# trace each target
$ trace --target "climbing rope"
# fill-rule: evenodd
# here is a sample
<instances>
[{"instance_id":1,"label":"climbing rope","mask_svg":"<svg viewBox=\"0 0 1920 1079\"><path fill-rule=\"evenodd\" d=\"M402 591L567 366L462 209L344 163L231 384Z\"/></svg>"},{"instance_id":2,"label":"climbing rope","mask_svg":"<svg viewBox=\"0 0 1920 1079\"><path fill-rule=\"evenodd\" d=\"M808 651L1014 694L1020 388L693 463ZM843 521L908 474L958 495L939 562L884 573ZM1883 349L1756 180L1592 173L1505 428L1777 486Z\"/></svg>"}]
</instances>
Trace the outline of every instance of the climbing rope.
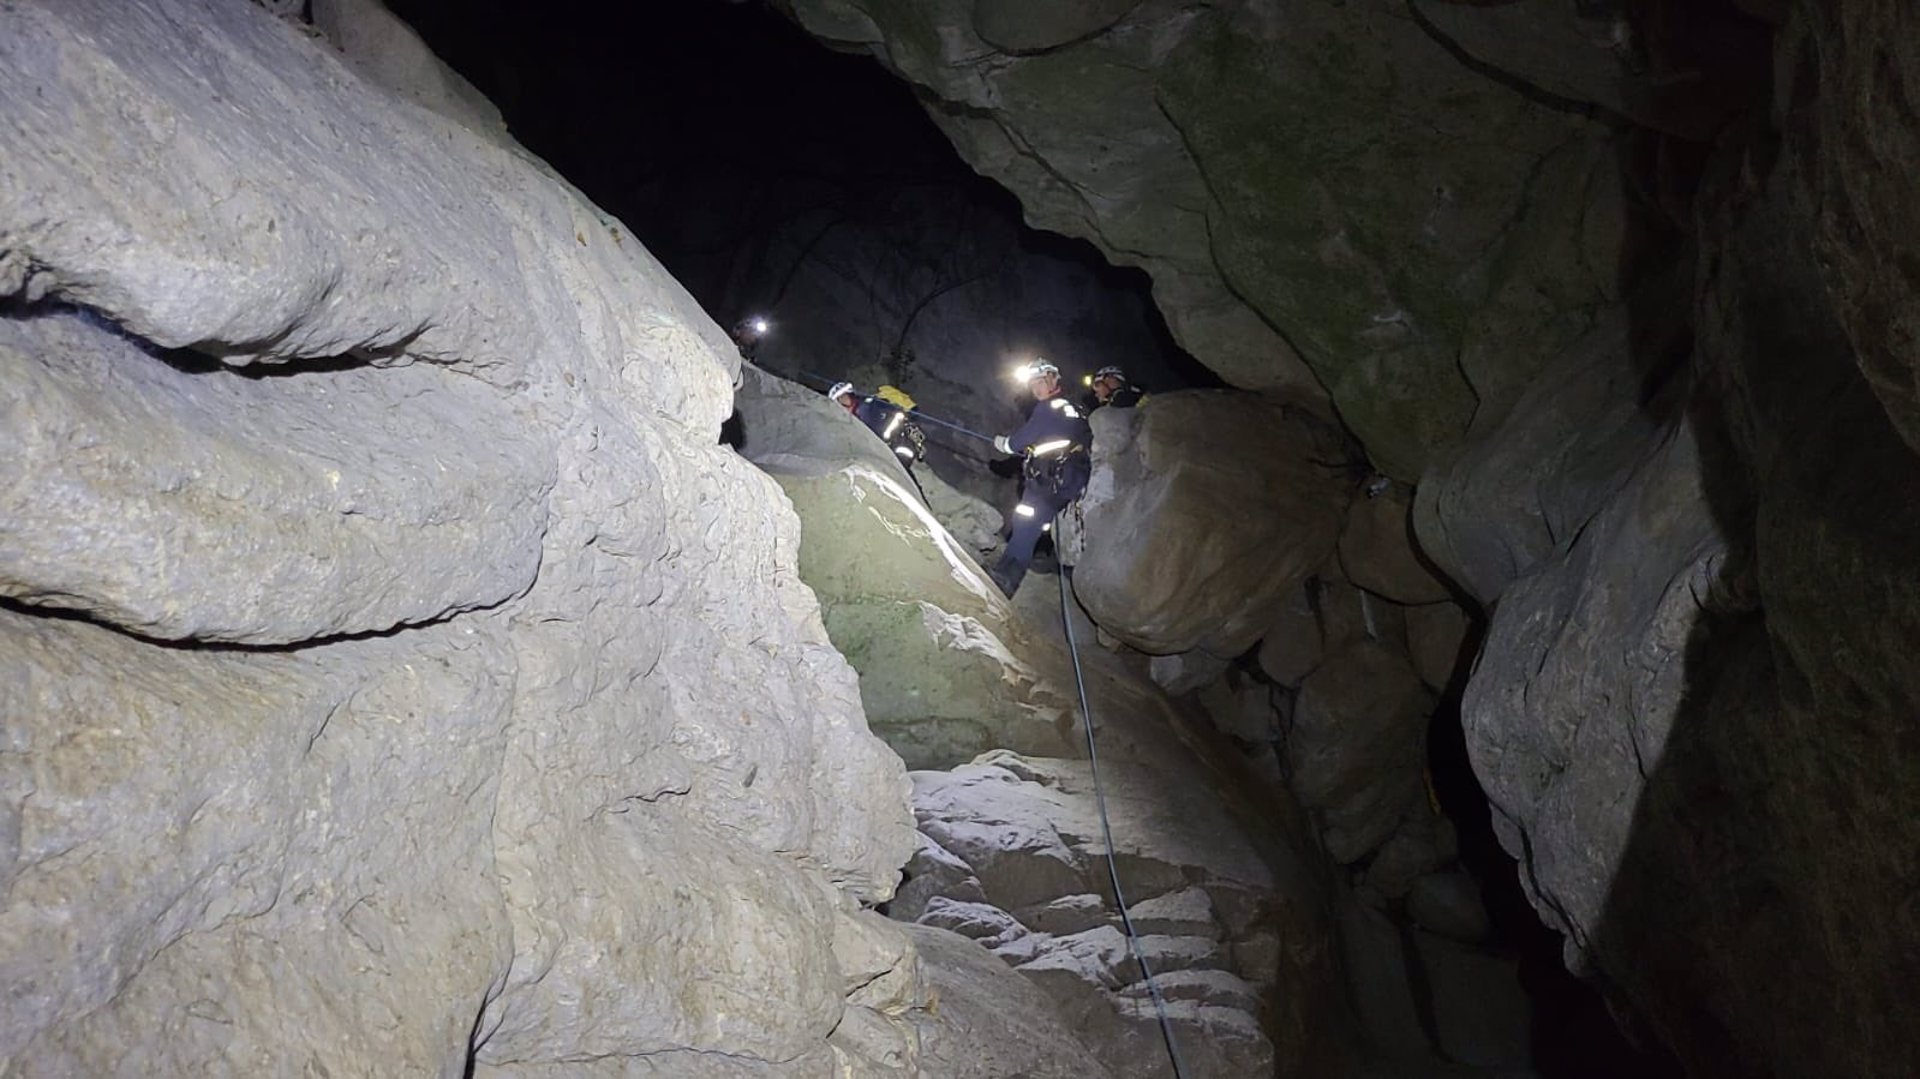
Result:
<instances>
[{"instance_id":1,"label":"climbing rope","mask_svg":"<svg viewBox=\"0 0 1920 1079\"><path fill-rule=\"evenodd\" d=\"M1151 998L1176 1079L1185 1079L1186 1072L1167 1010L1131 919L1120 881L1111 827L1099 767L1092 719L1070 611L1068 581L1070 567L1063 564L1058 575L1062 621L1075 676L1088 751L1090 769L1103 836L1110 879L1126 936ZM1056 514L1055 535L1059 535L1059 518Z\"/></svg>"},{"instance_id":2,"label":"climbing rope","mask_svg":"<svg viewBox=\"0 0 1920 1079\"><path fill-rule=\"evenodd\" d=\"M906 412L914 422L928 422L986 442L993 442L993 436L982 433L956 423L938 418L928 414L916 407ZM801 379L810 382L816 382L828 388L838 383L838 379L805 370L798 372Z\"/></svg>"}]
</instances>

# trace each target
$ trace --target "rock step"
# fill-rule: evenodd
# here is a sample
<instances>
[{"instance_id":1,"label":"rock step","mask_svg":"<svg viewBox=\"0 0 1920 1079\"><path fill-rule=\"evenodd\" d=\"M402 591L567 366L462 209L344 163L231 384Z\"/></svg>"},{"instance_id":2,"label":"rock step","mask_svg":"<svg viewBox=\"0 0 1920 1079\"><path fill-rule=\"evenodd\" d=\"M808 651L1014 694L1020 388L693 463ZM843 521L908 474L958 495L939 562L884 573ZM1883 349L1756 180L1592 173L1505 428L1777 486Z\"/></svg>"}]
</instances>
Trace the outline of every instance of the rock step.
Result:
<instances>
[{"instance_id":1,"label":"rock step","mask_svg":"<svg viewBox=\"0 0 1920 1079\"><path fill-rule=\"evenodd\" d=\"M1243 979L1229 971L1194 968L1163 972L1155 970L1155 983L1164 1001L1191 1001L1213 1007L1231 1008L1256 1016L1261 1008L1257 990ZM1150 1000L1146 982L1141 979L1119 990L1119 996L1130 999Z\"/></svg>"}]
</instances>

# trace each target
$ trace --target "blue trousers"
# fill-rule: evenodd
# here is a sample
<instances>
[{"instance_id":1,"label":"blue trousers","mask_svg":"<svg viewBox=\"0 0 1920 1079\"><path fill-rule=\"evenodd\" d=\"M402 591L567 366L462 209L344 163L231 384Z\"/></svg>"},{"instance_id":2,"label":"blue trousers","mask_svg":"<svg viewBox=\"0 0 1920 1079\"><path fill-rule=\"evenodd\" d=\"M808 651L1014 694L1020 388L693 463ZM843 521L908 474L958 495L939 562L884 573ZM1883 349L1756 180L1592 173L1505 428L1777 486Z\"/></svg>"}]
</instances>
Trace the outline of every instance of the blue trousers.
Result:
<instances>
[{"instance_id":1,"label":"blue trousers","mask_svg":"<svg viewBox=\"0 0 1920 1079\"><path fill-rule=\"evenodd\" d=\"M1084 493L1089 478L1090 466L1084 455L1077 454L1061 464L1058 473L1058 486L1051 486L1042 478L1031 478L1014 513L1012 530L1005 552L994 568L994 575L1009 597L1015 592L1031 564L1037 541L1060 511L1069 506Z\"/></svg>"}]
</instances>

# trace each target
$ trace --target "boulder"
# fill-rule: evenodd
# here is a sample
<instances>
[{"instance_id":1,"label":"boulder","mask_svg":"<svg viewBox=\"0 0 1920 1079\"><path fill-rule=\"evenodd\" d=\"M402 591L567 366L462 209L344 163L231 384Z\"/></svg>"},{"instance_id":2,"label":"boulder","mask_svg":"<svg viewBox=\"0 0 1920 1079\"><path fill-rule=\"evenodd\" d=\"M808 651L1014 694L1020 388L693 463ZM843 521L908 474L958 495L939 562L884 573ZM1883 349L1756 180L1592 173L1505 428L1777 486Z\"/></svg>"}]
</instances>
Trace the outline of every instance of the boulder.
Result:
<instances>
[{"instance_id":1,"label":"boulder","mask_svg":"<svg viewBox=\"0 0 1920 1079\"><path fill-rule=\"evenodd\" d=\"M1360 1027L1375 1053L1390 1060L1422 1060L1433 1052L1421 1006L1413 991L1401 930L1384 914L1356 902L1350 894L1341 896L1337 908L1342 971L1347 980L1347 990L1354 1002Z\"/></svg>"},{"instance_id":2,"label":"boulder","mask_svg":"<svg viewBox=\"0 0 1920 1079\"><path fill-rule=\"evenodd\" d=\"M1906 864L1887 851L1920 849L1920 773L1899 740L1916 697L1920 606L1910 562L1920 538L1913 449L1863 365L1868 362L1841 312L1847 287L1811 250L1825 223L1802 198L1806 161L1763 145L1721 161L1703 202L1699 350L1684 386L1697 392L1625 477L1612 501L1532 575L1502 597L1467 700L1468 743L1509 850L1522 852L1541 916L1568 933L1570 962L1602 970L1692 1071L1744 1074L1872 1074L1889 1059L1920 1059L1914 1032L1899 1019L1919 929ZM1783 124L1798 140L1822 134L1824 93L1782 96ZM1787 35L1782 68L1803 79L1812 59ZM1858 151L1840 132L1832 154ZM1487 663L1512 648L1512 663Z\"/></svg>"},{"instance_id":3,"label":"boulder","mask_svg":"<svg viewBox=\"0 0 1920 1079\"><path fill-rule=\"evenodd\" d=\"M1462 719L1476 772L1495 809L1494 824L1509 851L1526 857L1535 894L1564 913L1542 915L1570 936L1576 949L1599 925L1635 819L1635 799L1620 796L1642 786L1650 762L1659 760L1686 689L1686 665L1676 661L1721 590L1714 584L1727 558L1701 485L1699 454L1692 433L1677 429L1618 497L1568 547L1559 560L1508 588L1493 617L1483 652L1462 704Z\"/></svg>"},{"instance_id":4,"label":"boulder","mask_svg":"<svg viewBox=\"0 0 1920 1079\"><path fill-rule=\"evenodd\" d=\"M1660 18L1630 18L1630 9L1604 5L1565 6L1546 0L1525 0L1499 5L1461 5L1432 0L1416 0L1412 10L1434 33L1467 56L1556 99L1595 106L1645 127L1704 142L1752 103L1756 58L1766 55L1766 28L1758 21L1719 7L1688 13L1706 25L1692 29L1715 43L1712 49L1690 49L1684 57L1665 55ZM1671 83L1684 77L1689 93L1671 93Z\"/></svg>"},{"instance_id":5,"label":"boulder","mask_svg":"<svg viewBox=\"0 0 1920 1079\"><path fill-rule=\"evenodd\" d=\"M1154 987L1164 1001L1192 1001L1207 1005L1237 1010L1253 1016L1259 1013L1260 1001L1256 989L1238 976L1228 971L1208 969L1187 969L1155 974ZM1152 999L1147 984L1142 981L1122 988L1121 995L1135 1000Z\"/></svg>"},{"instance_id":6,"label":"boulder","mask_svg":"<svg viewBox=\"0 0 1920 1079\"><path fill-rule=\"evenodd\" d=\"M1511 384L1530 376L1546 353L1490 346L1472 377L1460 365L1463 346L1490 309L1514 341L1577 333L1617 279L1621 192L1607 130L1575 109L1513 90L1461 61L1444 36L1397 0L1301 7L1265 0L1171 14L1157 5L955 5L936 33L924 14L866 4L858 13L830 0L798 0L791 8L804 27L837 46L869 53L916 87L929 112L973 167L1016 193L1035 226L1093 241L1113 262L1145 268L1179 344L1235 386L1329 396L1377 464L1410 482L1461 444L1484 397L1474 377ZM1608 50L1583 47L1573 58L1616 64ZM1578 30L1578 21L1553 11L1551 25ZM1563 172L1545 165L1558 155L1576 163Z\"/></svg>"},{"instance_id":7,"label":"boulder","mask_svg":"<svg viewBox=\"0 0 1920 1079\"><path fill-rule=\"evenodd\" d=\"M986 903L955 900L936 895L927 904L915 923L948 930L991 947L1027 934L1028 930L1008 912Z\"/></svg>"},{"instance_id":8,"label":"boulder","mask_svg":"<svg viewBox=\"0 0 1920 1079\"><path fill-rule=\"evenodd\" d=\"M323 41L252 3L76 0L0 6L0 100L33 103L0 114L0 536L0 731L0 983L0 1071L16 1074L533 1074L591 1059L732 1060L741 1072L886 1066L864 1048L906 1035L926 996L886 976L908 961L848 945L912 848L904 771L862 721L853 673L833 651L795 566L799 526L773 482L716 444L736 366L726 338L625 231L525 153L371 82Z\"/></svg>"},{"instance_id":9,"label":"boulder","mask_svg":"<svg viewBox=\"0 0 1920 1079\"><path fill-rule=\"evenodd\" d=\"M1007 936L994 945L994 953L1045 987L1066 1021L1118 1072L1133 1075L1156 1050L1157 1028L1137 1029L1138 974L1113 904L1090 774L1085 763L997 752L951 772L916 772L916 805L922 828L972 865L989 904L1013 911L1030 933ZM1317 886L1302 864L1271 867L1244 841L1202 789L1165 766L1110 761L1103 755L1102 770L1120 874L1148 960L1156 972L1232 972L1220 993L1194 992L1184 999L1213 1008L1238 1008L1234 985L1292 986L1322 977L1319 956L1312 948L1282 948L1280 939L1305 940L1319 917ZM1323 1013L1306 997L1294 996L1256 1022L1248 1012L1236 1020L1191 1010L1175 1021L1183 1037L1204 1040L1216 1019L1239 1031L1218 1050L1242 1054L1283 1035L1307 1044ZM1215 1060L1196 1074L1233 1075L1228 1062L1196 1046L1198 1058ZM1261 1033L1252 1043L1241 1035L1250 1029Z\"/></svg>"},{"instance_id":10,"label":"boulder","mask_svg":"<svg viewBox=\"0 0 1920 1079\"><path fill-rule=\"evenodd\" d=\"M1231 662L1201 650L1171 655L1153 656L1149 663L1149 673L1154 682L1169 694L1177 696L1203 687L1220 679L1228 670Z\"/></svg>"},{"instance_id":11,"label":"boulder","mask_svg":"<svg viewBox=\"0 0 1920 1079\"><path fill-rule=\"evenodd\" d=\"M1322 577L1317 587L1320 616L1320 636L1330 654L1356 641L1372 641L1392 651L1400 651L1407 646L1406 608L1384 600L1363 588L1358 588L1336 577Z\"/></svg>"},{"instance_id":12,"label":"boulder","mask_svg":"<svg viewBox=\"0 0 1920 1079\"><path fill-rule=\"evenodd\" d=\"M1415 931L1412 960L1420 965L1430 992L1432 1024L1438 1038L1437 1049L1450 1060L1493 1071L1527 1069L1531 1063L1532 1006L1513 960L1497 957L1442 938Z\"/></svg>"},{"instance_id":13,"label":"boulder","mask_svg":"<svg viewBox=\"0 0 1920 1079\"><path fill-rule=\"evenodd\" d=\"M1414 668L1424 682L1437 690L1445 690L1471 658L1461 654L1472 625L1471 617L1457 603L1443 602L1405 608L1404 612L1409 655Z\"/></svg>"},{"instance_id":14,"label":"boulder","mask_svg":"<svg viewBox=\"0 0 1920 1079\"><path fill-rule=\"evenodd\" d=\"M860 674L861 699L872 727L913 767L948 767L996 748L1056 757L1083 751L1076 684L1053 583L1036 574L1011 603L1003 598L968 550L928 511L899 462L869 431L816 393L772 375L747 369L739 402L741 453L777 479L801 519L800 576L820 599L827 634ZM1171 707L1157 688L1128 668L1122 659L1093 647L1092 625L1071 606L1089 700L1113 752L1178 752L1167 730Z\"/></svg>"},{"instance_id":15,"label":"boulder","mask_svg":"<svg viewBox=\"0 0 1920 1079\"><path fill-rule=\"evenodd\" d=\"M1153 897L1131 905L1130 916L1137 932L1148 934L1217 938L1221 935L1221 927L1215 917L1211 895L1203 888L1188 888Z\"/></svg>"},{"instance_id":16,"label":"boulder","mask_svg":"<svg viewBox=\"0 0 1920 1079\"><path fill-rule=\"evenodd\" d=\"M1015 913L1020 922L1035 931L1057 936L1073 935L1096 927L1116 924L1117 915L1106 898L1092 893L1078 893L1057 898L1023 908Z\"/></svg>"},{"instance_id":17,"label":"boulder","mask_svg":"<svg viewBox=\"0 0 1920 1079\"><path fill-rule=\"evenodd\" d=\"M1362 640L1333 655L1302 684L1286 746L1295 794L1306 808L1320 815L1327 852L1340 863L1358 860L1392 836L1404 812L1424 797L1424 734L1434 697L1400 655L1374 642Z\"/></svg>"},{"instance_id":18,"label":"boulder","mask_svg":"<svg viewBox=\"0 0 1920 1079\"><path fill-rule=\"evenodd\" d=\"M1365 885L1385 900L1396 900L1407 896L1417 880L1454 861L1458 855L1456 831L1449 820L1431 809L1426 800L1422 799L1408 809L1392 837L1383 844L1366 866Z\"/></svg>"},{"instance_id":19,"label":"boulder","mask_svg":"<svg viewBox=\"0 0 1920 1079\"><path fill-rule=\"evenodd\" d=\"M1661 418L1642 405L1645 378L1635 361L1636 338L1627 308L1609 310L1588 335L1550 360L1542 375L1520 396L1505 422L1485 432L1445 467L1424 480L1415 493L1415 528L1420 548L1450 578L1483 605L1491 603L1511 582L1541 565L1565 539L1577 533L1620 488L1662 433Z\"/></svg>"},{"instance_id":20,"label":"boulder","mask_svg":"<svg viewBox=\"0 0 1920 1079\"><path fill-rule=\"evenodd\" d=\"M1270 684L1260 681L1235 679L1231 682L1224 680L1212 684L1199 695L1200 705L1216 728L1240 742L1261 748L1282 737L1283 713L1275 698L1280 691Z\"/></svg>"},{"instance_id":21,"label":"boulder","mask_svg":"<svg viewBox=\"0 0 1920 1079\"><path fill-rule=\"evenodd\" d=\"M1261 638L1287 594L1331 553L1339 525L1336 509L1344 500L1344 479L1329 463L1341 450L1323 423L1297 409L1256 396L1225 391L1187 391L1154 396L1143 408L1096 411L1094 475L1082 504L1087 528L1086 552L1073 577L1076 595L1099 624L1139 650L1162 655L1202 648L1216 655L1239 655Z\"/></svg>"},{"instance_id":22,"label":"boulder","mask_svg":"<svg viewBox=\"0 0 1920 1079\"><path fill-rule=\"evenodd\" d=\"M1776 92L1779 103L1791 103L1796 123L1784 129L1791 170L1782 180L1792 185L1802 203L1813 250L1831 272L1820 280L1867 384L1908 446L1920 451L1920 375L1915 344L1920 338L1920 274L1903 239L1920 225L1920 196L1910 186L1880 179L1906 174L1920 164L1920 111L1913 88L1920 85L1920 13L1906 4L1811 8L1785 23L1776 53L1782 84Z\"/></svg>"},{"instance_id":23,"label":"boulder","mask_svg":"<svg viewBox=\"0 0 1920 1079\"><path fill-rule=\"evenodd\" d=\"M1319 590L1316 579L1302 583L1287 594L1276 608L1273 620L1263 635L1257 653L1257 662L1267 676L1284 685L1296 686L1323 660L1326 651L1319 611Z\"/></svg>"},{"instance_id":24,"label":"boulder","mask_svg":"<svg viewBox=\"0 0 1920 1079\"><path fill-rule=\"evenodd\" d=\"M1002 546L1003 514L985 500L964 492L949 483L930 467L918 466L912 472L928 510L967 551L984 564L991 564L991 554Z\"/></svg>"},{"instance_id":25,"label":"boulder","mask_svg":"<svg viewBox=\"0 0 1920 1079\"><path fill-rule=\"evenodd\" d=\"M388 11L379 0L309 0L312 26L332 43L367 79L463 125L475 132L507 143L507 126L498 108L460 74L438 60L411 27Z\"/></svg>"},{"instance_id":26,"label":"boulder","mask_svg":"<svg viewBox=\"0 0 1920 1079\"><path fill-rule=\"evenodd\" d=\"M937 896L964 901L985 901L984 888L969 866L922 832L916 832L920 846L902 869L903 881L885 908L888 917L907 922L917 921L931 899Z\"/></svg>"},{"instance_id":27,"label":"boulder","mask_svg":"<svg viewBox=\"0 0 1920 1079\"><path fill-rule=\"evenodd\" d=\"M1411 496L1396 483L1375 496L1356 498L1351 502L1338 543L1338 563L1346 580L1366 591L1403 605L1434 603L1451 598L1447 585L1428 566L1413 541L1410 520Z\"/></svg>"},{"instance_id":28,"label":"boulder","mask_svg":"<svg viewBox=\"0 0 1920 1079\"><path fill-rule=\"evenodd\" d=\"M1058 1011L1042 991L973 942L943 930L924 927L906 927L916 951L929 999L938 1003L916 1019L919 1036L918 1069L921 1074L968 1079L992 1079L1017 1074L1040 1079L1096 1079L1113 1073L1056 1016Z\"/></svg>"},{"instance_id":29,"label":"boulder","mask_svg":"<svg viewBox=\"0 0 1920 1079\"><path fill-rule=\"evenodd\" d=\"M1531 1007L1513 961L1395 924L1387 915L1362 905L1346 894L1338 904L1344 965L1362 1025L1384 1069L1391 1074L1456 1074L1459 1064L1500 1074L1530 1074Z\"/></svg>"},{"instance_id":30,"label":"boulder","mask_svg":"<svg viewBox=\"0 0 1920 1079\"><path fill-rule=\"evenodd\" d=\"M1478 943L1486 939L1490 931L1489 916L1482 902L1479 885L1463 871L1427 874L1414 881L1407 896L1407 916L1418 926L1440 936L1467 943Z\"/></svg>"}]
</instances>

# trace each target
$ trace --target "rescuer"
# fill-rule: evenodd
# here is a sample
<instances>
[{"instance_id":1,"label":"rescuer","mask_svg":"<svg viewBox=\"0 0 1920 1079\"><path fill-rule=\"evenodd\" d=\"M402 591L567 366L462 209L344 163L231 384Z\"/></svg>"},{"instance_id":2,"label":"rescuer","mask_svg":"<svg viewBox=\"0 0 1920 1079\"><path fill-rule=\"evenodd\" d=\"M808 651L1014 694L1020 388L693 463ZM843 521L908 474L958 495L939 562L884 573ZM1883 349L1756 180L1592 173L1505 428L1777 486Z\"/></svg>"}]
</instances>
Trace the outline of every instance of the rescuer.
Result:
<instances>
[{"instance_id":1,"label":"rescuer","mask_svg":"<svg viewBox=\"0 0 1920 1079\"><path fill-rule=\"evenodd\" d=\"M1015 507L1010 538L1005 553L990 572L995 582L1009 598L1016 592L1030 565L1039 536L1050 528L1057 514L1077 500L1084 491L1091 474L1090 447L1092 433L1083 413L1062 395L1058 368L1042 359L1017 369L1016 374L1036 400L1027 422L1011 435L998 436L993 442L1001 453L1023 455L1025 483L1020 503Z\"/></svg>"},{"instance_id":2,"label":"rescuer","mask_svg":"<svg viewBox=\"0 0 1920 1079\"><path fill-rule=\"evenodd\" d=\"M741 320L734 325L730 334L742 358L752 362L758 345L771 329L771 322L765 317L756 315Z\"/></svg>"},{"instance_id":3,"label":"rescuer","mask_svg":"<svg viewBox=\"0 0 1920 1079\"><path fill-rule=\"evenodd\" d=\"M827 392L827 396L839 404L881 438L908 469L924 456L925 435L911 419L912 399L893 387L882 387L882 396L860 395L851 383L843 381L835 384Z\"/></svg>"},{"instance_id":4,"label":"rescuer","mask_svg":"<svg viewBox=\"0 0 1920 1079\"><path fill-rule=\"evenodd\" d=\"M1121 408L1131 408L1137 406L1145 397L1144 392L1130 382L1121 367L1111 365L1102 368L1093 375L1089 382L1092 392L1092 399L1088 404L1089 411L1108 405Z\"/></svg>"}]
</instances>

